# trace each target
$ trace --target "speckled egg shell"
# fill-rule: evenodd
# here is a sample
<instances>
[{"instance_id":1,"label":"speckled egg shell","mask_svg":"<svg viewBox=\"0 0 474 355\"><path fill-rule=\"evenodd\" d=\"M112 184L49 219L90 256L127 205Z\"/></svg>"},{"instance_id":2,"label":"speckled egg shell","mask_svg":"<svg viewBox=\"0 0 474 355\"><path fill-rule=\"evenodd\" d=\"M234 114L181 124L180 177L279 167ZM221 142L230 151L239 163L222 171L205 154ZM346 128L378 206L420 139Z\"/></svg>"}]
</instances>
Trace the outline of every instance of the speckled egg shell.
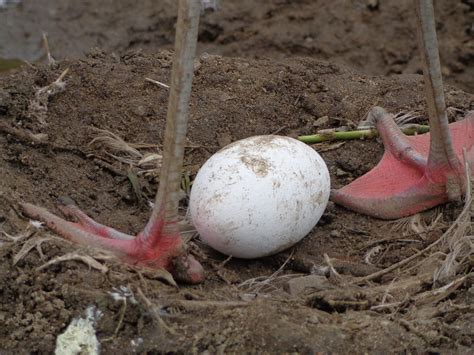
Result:
<instances>
[{"instance_id":1,"label":"speckled egg shell","mask_svg":"<svg viewBox=\"0 0 474 355\"><path fill-rule=\"evenodd\" d=\"M330 191L330 177L326 164L317 152L305 144L289 137L275 136L255 136L232 143L215 154L202 166L193 183L190 199L190 212L192 220L203 241L215 249L225 254L241 258L257 258L273 254L292 246L306 236L317 223L322 215L327 205Z\"/></svg>"}]
</instances>

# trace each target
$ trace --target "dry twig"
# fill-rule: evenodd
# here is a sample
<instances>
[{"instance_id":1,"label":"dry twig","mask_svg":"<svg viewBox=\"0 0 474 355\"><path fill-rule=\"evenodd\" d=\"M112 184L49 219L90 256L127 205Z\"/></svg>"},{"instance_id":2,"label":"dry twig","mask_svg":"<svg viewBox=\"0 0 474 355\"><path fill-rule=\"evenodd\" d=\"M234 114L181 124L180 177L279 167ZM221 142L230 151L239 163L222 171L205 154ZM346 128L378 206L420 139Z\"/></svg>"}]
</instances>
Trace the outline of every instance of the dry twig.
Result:
<instances>
[{"instance_id":1,"label":"dry twig","mask_svg":"<svg viewBox=\"0 0 474 355\"><path fill-rule=\"evenodd\" d=\"M34 248L38 248L43 242L48 241L54 239L50 237L46 237L44 238L31 238L26 241L23 246L20 250L13 258L13 265L15 265L20 261Z\"/></svg>"},{"instance_id":2,"label":"dry twig","mask_svg":"<svg viewBox=\"0 0 474 355\"><path fill-rule=\"evenodd\" d=\"M340 284L344 283L344 279L341 274L338 273L334 267L334 266L331 260L328 255L329 254L324 253L324 259L329 269L329 275L330 279L331 279L337 283Z\"/></svg>"},{"instance_id":3,"label":"dry twig","mask_svg":"<svg viewBox=\"0 0 474 355\"><path fill-rule=\"evenodd\" d=\"M47 125L46 119L48 111L48 106L49 98L65 90L66 84L63 80L70 68L66 68L54 82L44 87L37 89L34 99L30 101L28 107L27 116L37 119L41 125Z\"/></svg>"},{"instance_id":4,"label":"dry twig","mask_svg":"<svg viewBox=\"0 0 474 355\"><path fill-rule=\"evenodd\" d=\"M51 260L37 268L36 267L36 271L40 271L52 265L63 262L72 260L77 261L81 261L91 267L103 273L108 273L108 267L100 263L92 257L88 255L82 255L76 252L72 252L64 255L59 256Z\"/></svg>"},{"instance_id":5,"label":"dry twig","mask_svg":"<svg viewBox=\"0 0 474 355\"><path fill-rule=\"evenodd\" d=\"M170 86L162 82L146 77L145 80L154 84L163 88L168 89L170 88Z\"/></svg>"},{"instance_id":6,"label":"dry twig","mask_svg":"<svg viewBox=\"0 0 474 355\"><path fill-rule=\"evenodd\" d=\"M142 300L144 304L151 313L153 317L153 318L158 325L173 335L176 335L176 331L168 326L163 320L160 316L156 308L152 303L144 294L140 288L138 286L137 291L138 296L142 299Z\"/></svg>"},{"instance_id":7,"label":"dry twig","mask_svg":"<svg viewBox=\"0 0 474 355\"><path fill-rule=\"evenodd\" d=\"M48 65L52 68L55 69L58 67L58 63L57 62L52 56L50 51L49 44L47 37L47 34L43 31L42 35L43 39L43 42L47 56Z\"/></svg>"},{"instance_id":8,"label":"dry twig","mask_svg":"<svg viewBox=\"0 0 474 355\"><path fill-rule=\"evenodd\" d=\"M279 279L291 277L294 277L294 275L287 275L279 276L280 273L282 273L285 267L291 259L293 255L293 250L285 261L280 267L280 268L271 275L267 277L268 276L263 276L249 279L243 282L236 287L240 288L244 288L243 287L247 288L248 292L253 293L258 293L265 288L273 288L271 284L276 280ZM300 276L300 274L297 275Z\"/></svg>"},{"instance_id":9,"label":"dry twig","mask_svg":"<svg viewBox=\"0 0 474 355\"><path fill-rule=\"evenodd\" d=\"M176 308L183 308L187 310L199 310L211 308L232 308L245 307L250 305L250 302L240 301L223 301L201 300L178 300L170 303L167 307Z\"/></svg>"},{"instance_id":10,"label":"dry twig","mask_svg":"<svg viewBox=\"0 0 474 355\"><path fill-rule=\"evenodd\" d=\"M466 190L466 196L463 210L458 218L457 228L453 230L449 237L445 238L444 243L444 248L446 251L446 256L441 265L436 272L434 276L434 282L446 280L455 275L467 259L474 254L474 240L472 224L472 219L474 212L473 194L472 183L471 168L469 165L467 157L467 153L464 149L465 178L467 183Z\"/></svg>"}]
</instances>

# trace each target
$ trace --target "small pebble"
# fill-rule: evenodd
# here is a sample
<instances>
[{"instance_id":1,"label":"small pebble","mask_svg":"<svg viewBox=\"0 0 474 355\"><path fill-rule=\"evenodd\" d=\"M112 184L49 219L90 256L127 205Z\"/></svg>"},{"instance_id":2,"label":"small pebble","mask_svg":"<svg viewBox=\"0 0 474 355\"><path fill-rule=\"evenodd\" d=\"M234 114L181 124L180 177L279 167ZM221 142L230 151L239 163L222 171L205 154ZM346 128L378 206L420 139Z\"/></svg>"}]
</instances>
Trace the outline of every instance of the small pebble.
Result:
<instances>
[{"instance_id":1,"label":"small pebble","mask_svg":"<svg viewBox=\"0 0 474 355\"><path fill-rule=\"evenodd\" d=\"M313 124L314 127L320 127L326 125L329 121L329 117L327 116L321 116L323 117L319 117Z\"/></svg>"},{"instance_id":2,"label":"small pebble","mask_svg":"<svg viewBox=\"0 0 474 355\"><path fill-rule=\"evenodd\" d=\"M348 172L345 171L339 168L336 171L336 176L341 177L343 177L348 176Z\"/></svg>"}]
</instances>

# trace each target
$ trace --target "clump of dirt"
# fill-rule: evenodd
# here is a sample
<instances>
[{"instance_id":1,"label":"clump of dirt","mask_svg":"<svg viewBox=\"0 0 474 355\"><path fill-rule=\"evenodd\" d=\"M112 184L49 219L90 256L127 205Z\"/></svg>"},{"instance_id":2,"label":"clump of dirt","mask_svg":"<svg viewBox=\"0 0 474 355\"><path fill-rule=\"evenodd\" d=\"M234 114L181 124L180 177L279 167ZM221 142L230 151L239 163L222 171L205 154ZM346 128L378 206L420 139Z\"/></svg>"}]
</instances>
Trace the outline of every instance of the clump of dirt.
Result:
<instances>
[{"instance_id":1,"label":"clump of dirt","mask_svg":"<svg viewBox=\"0 0 474 355\"><path fill-rule=\"evenodd\" d=\"M139 232L151 211L144 201L153 199L159 177L139 174L137 168L120 162L90 143L98 132L90 127L111 131L129 143L143 143L142 151L157 152L160 148L165 120L168 94L166 89L147 81L146 77L169 83L171 52L164 51L150 56L136 51L120 56L95 50L82 60L64 61L54 71L46 66L25 67L0 78L0 220L1 224L0 255L0 345L2 350L53 352L56 336L63 332L73 318L84 315L89 305L95 305L103 314L96 325L103 352L246 352L250 351L295 352L420 352L424 351L467 352L472 345L472 274L468 274L444 297L428 303L402 298L415 289L419 293L430 289L432 279L407 279L403 289L387 290L386 285L397 280L392 274L372 281L375 288L345 284L345 278L365 276L412 255L440 237L459 209L456 205L443 208L445 223L418 233L394 228L394 224L359 215L330 204L319 224L303 241L290 250L271 257L251 261L229 260L195 240L193 250L209 273L203 285L175 287L162 282L164 275L154 275L122 265L95 251L85 250L30 226L16 206L20 200L45 206L54 212L57 197L68 195L86 212L98 221L132 234ZM317 129L356 125L373 105L380 105L392 112L418 111L425 118L422 78L418 75L375 77L358 74L342 66L313 59L283 59L279 61L226 58L204 54L197 59L190 111L191 115L184 170L191 179L208 156L232 141L254 135L270 134L295 135L313 133ZM366 140L336 145L329 144L315 145L328 165L333 187L342 186L374 166L383 153L379 142ZM64 90L49 98L44 123L27 114L37 89L54 82L68 66ZM472 95L447 86L446 100L453 113L473 109ZM80 260L59 262L38 270L43 265L56 257L75 252L93 256L103 266L100 270ZM310 294L297 291L303 281L299 277L312 273ZM111 293L124 292L128 295L113 299ZM130 173L137 177L132 185ZM386 304L397 301L395 308Z\"/></svg>"},{"instance_id":2,"label":"clump of dirt","mask_svg":"<svg viewBox=\"0 0 474 355\"><path fill-rule=\"evenodd\" d=\"M256 3L252 0L231 1L220 0L217 11L204 14L201 21L199 51L235 57L280 59L285 57L308 56L350 66L370 75L380 75L420 73L421 69L416 41L414 8L411 0L335 0L305 0L295 1L267 0ZM31 60L35 60L44 55L41 38L43 30L48 33L53 52L59 59L82 57L84 52L95 46L122 54L127 51L139 49L149 53L171 48L174 40L174 28L176 17L176 1L164 0L160 1L148 0L140 2L139 7L134 0L123 0L110 2L49 0L45 1L23 0L22 4L0 12L0 57L14 57ZM468 0L436 0L435 7L444 79L469 92L474 92L474 39L474 4Z\"/></svg>"}]
</instances>

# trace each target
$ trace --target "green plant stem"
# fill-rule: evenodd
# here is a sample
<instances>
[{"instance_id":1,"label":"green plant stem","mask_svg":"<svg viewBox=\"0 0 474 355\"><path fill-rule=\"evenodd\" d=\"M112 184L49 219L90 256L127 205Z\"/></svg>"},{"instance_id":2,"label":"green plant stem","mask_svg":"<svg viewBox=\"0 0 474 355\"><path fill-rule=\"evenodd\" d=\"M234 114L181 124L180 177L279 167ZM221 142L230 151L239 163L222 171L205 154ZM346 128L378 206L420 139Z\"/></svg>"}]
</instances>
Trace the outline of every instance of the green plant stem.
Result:
<instances>
[{"instance_id":1,"label":"green plant stem","mask_svg":"<svg viewBox=\"0 0 474 355\"><path fill-rule=\"evenodd\" d=\"M329 132L321 133L313 135L299 136L297 139L305 143L311 144L324 142L329 141L351 140L358 139L368 139L373 138L378 136L378 131L374 129L369 129L365 130L348 131L340 132ZM402 129L402 132L407 135L412 135L425 133L429 132L429 125L417 125L416 126L412 126Z\"/></svg>"}]
</instances>

